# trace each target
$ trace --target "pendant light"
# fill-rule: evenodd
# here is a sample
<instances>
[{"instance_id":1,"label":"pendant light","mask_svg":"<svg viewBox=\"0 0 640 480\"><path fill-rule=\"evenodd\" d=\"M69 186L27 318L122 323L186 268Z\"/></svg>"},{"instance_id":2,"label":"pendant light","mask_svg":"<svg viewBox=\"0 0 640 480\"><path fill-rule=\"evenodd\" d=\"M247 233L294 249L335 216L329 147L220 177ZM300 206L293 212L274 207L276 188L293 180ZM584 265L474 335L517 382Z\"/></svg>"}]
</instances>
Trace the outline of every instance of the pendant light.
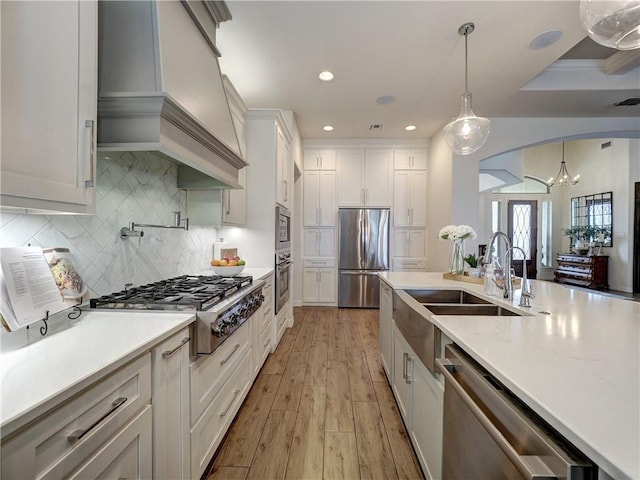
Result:
<instances>
[{"instance_id":1,"label":"pendant light","mask_svg":"<svg viewBox=\"0 0 640 480\"><path fill-rule=\"evenodd\" d=\"M482 117L477 117L472 110L472 95L468 88L468 44L467 46L468 35L474 31L475 26L472 22L461 25L457 32L465 37L465 91L462 95L462 105L460 113L457 119L445 126L443 130L444 139L454 153L458 155L468 155L473 153L479 149L486 141L490 130L490 119Z\"/></svg>"},{"instance_id":2,"label":"pendant light","mask_svg":"<svg viewBox=\"0 0 640 480\"><path fill-rule=\"evenodd\" d=\"M556 177L550 177L547 183L548 183L549 187L574 185L578 183L581 175L577 175L572 178L566 167L565 158L565 144L563 141L562 146L562 158L559 172Z\"/></svg>"},{"instance_id":3,"label":"pendant light","mask_svg":"<svg viewBox=\"0 0 640 480\"><path fill-rule=\"evenodd\" d=\"M580 17L583 27L594 41L607 47L625 50L640 48L640 3L636 0L580 0Z\"/></svg>"}]
</instances>

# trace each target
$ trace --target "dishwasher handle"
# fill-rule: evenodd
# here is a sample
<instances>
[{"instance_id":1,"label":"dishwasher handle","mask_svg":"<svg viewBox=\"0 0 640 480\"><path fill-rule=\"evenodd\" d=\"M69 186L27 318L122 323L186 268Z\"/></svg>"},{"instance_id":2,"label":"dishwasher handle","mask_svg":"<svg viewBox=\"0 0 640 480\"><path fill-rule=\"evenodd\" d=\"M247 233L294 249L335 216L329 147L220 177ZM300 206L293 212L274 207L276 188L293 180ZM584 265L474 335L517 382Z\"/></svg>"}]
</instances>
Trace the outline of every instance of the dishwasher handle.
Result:
<instances>
[{"instance_id":1,"label":"dishwasher handle","mask_svg":"<svg viewBox=\"0 0 640 480\"><path fill-rule=\"evenodd\" d=\"M533 480L544 479L550 480L559 478L539 456L535 455L522 455L518 453L503 434L492 422L456 379L453 374L455 370L456 363L452 362L450 358L437 358L436 364L441 373L444 375L446 384L445 389L449 386L453 388L478 421L499 447L509 459L524 478ZM567 465L567 474L575 466Z\"/></svg>"}]
</instances>

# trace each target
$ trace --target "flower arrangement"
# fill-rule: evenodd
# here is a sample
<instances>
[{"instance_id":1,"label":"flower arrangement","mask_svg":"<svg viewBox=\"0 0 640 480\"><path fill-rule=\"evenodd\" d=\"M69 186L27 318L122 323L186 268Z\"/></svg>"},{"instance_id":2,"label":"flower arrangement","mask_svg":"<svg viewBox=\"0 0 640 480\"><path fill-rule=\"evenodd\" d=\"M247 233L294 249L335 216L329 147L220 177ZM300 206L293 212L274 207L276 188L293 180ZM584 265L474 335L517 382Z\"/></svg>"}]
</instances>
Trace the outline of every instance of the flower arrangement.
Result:
<instances>
[{"instance_id":1,"label":"flower arrangement","mask_svg":"<svg viewBox=\"0 0 640 480\"><path fill-rule=\"evenodd\" d=\"M467 225L448 225L440 229L439 236L442 239L455 241L456 240L475 239L477 235L473 228Z\"/></svg>"},{"instance_id":2,"label":"flower arrangement","mask_svg":"<svg viewBox=\"0 0 640 480\"><path fill-rule=\"evenodd\" d=\"M464 270L464 261L465 257L464 252L464 239L473 239L477 237L476 232L469 225L448 225L440 229L439 235L440 239L450 240L452 245L450 272L456 274L462 274Z\"/></svg>"}]
</instances>

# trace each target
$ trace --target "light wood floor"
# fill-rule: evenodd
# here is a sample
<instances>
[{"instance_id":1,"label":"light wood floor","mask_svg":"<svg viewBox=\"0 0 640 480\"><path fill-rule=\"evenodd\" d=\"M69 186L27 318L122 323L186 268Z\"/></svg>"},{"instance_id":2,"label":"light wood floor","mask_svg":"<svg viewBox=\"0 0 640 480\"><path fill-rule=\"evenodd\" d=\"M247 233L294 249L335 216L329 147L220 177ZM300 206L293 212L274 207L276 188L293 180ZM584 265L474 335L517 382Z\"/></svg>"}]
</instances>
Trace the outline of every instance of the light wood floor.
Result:
<instances>
[{"instance_id":1,"label":"light wood floor","mask_svg":"<svg viewBox=\"0 0 640 480\"><path fill-rule=\"evenodd\" d=\"M207 480L282 479L424 479L400 417L391 391L379 361L378 332L378 310L303 307L294 309L295 326L286 331L275 353L269 356L214 460L213 466Z\"/></svg>"}]
</instances>

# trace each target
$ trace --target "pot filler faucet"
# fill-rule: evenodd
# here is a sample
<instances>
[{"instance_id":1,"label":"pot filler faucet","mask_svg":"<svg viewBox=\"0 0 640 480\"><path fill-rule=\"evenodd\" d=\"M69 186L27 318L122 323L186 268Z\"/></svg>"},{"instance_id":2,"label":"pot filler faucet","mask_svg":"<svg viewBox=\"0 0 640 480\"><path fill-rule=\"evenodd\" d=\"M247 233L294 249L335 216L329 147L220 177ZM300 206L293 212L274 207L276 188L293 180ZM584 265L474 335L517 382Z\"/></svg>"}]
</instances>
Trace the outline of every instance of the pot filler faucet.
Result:
<instances>
[{"instance_id":1,"label":"pot filler faucet","mask_svg":"<svg viewBox=\"0 0 640 480\"><path fill-rule=\"evenodd\" d=\"M508 236L504 232L498 231L493 233L488 242L487 249L489 256L494 243L498 237L503 237L506 247L506 251L504 257L504 280L503 285L498 285L499 288L503 290L503 299L513 300L513 281L511 273L512 258L514 249L521 250L523 257L523 267L522 290L519 305L521 307L530 307L530 299L534 297L527 279L526 254L522 248L516 246L512 246ZM485 265L491 262L491 260L483 262Z\"/></svg>"},{"instance_id":2,"label":"pot filler faucet","mask_svg":"<svg viewBox=\"0 0 640 480\"><path fill-rule=\"evenodd\" d=\"M174 225L143 224L130 222L129 226L122 227L120 230L119 235L121 239L126 239L129 237L138 237L140 245L140 239L144 236L144 232L140 230L136 230L136 227L162 228L169 229L180 229L189 230L189 218L181 219L181 211L174 211Z\"/></svg>"}]
</instances>

